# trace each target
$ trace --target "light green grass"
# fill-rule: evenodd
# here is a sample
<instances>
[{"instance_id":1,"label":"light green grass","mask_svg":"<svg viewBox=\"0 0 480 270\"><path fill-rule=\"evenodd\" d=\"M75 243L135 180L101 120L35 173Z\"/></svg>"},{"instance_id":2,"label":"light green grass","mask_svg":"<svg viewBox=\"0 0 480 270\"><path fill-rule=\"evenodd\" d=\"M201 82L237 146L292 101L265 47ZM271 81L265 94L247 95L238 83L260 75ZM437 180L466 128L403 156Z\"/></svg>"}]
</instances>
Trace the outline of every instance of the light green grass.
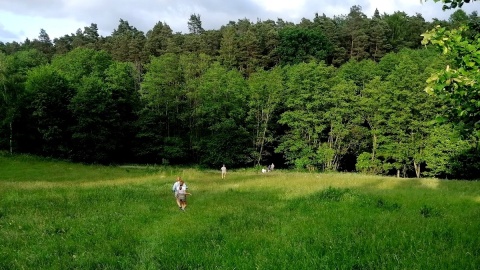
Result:
<instances>
[{"instance_id":1,"label":"light green grass","mask_svg":"<svg viewBox=\"0 0 480 270\"><path fill-rule=\"evenodd\" d=\"M225 180L220 179L220 172L196 169L151 166L147 168L88 166L22 156L0 158L0 269L480 269L480 182L444 181L432 179L401 179L350 174L319 174L279 171L264 174L249 170L230 171ZM170 188L178 174L186 181L192 194L188 199L188 206L185 212L178 210Z\"/></svg>"}]
</instances>

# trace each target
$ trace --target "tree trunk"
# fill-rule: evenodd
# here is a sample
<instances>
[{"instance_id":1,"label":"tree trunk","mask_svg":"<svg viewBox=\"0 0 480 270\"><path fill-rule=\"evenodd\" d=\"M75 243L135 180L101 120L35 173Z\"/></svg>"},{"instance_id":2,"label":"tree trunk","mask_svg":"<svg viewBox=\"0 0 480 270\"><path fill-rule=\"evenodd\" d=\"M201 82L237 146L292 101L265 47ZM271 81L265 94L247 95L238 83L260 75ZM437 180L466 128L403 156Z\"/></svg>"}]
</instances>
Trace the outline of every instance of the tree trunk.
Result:
<instances>
[{"instance_id":1,"label":"tree trunk","mask_svg":"<svg viewBox=\"0 0 480 270\"><path fill-rule=\"evenodd\" d=\"M400 169L397 169L397 178L400 178Z\"/></svg>"},{"instance_id":2,"label":"tree trunk","mask_svg":"<svg viewBox=\"0 0 480 270\"><path fill-rule=\"evenodd\" d=\"M261 159L262 158L262 154L265 142L267 127L269 118L269 114L266 114L266 120L265 118L264 128L262 134L261 143L260 147L259 156L257 161L257 165L261 166L260 165Z\"/></svg>"},{"instance_id":3,"label":"tree trunk","mask_svg":"<svg viewBox=\"0 0 480 270\"><path fill-rule=\"evenodd\" d=\"M418 178L420 178L421 170L420 164L417 164L414 159L414 166L417 179Z\"/></svg>"},{"instance_id":4,"label":"tree trunk","mask_svg":"<svg viewBox=\"0 0 480 270\"><path fill-rule=\"evenodd\" d=\"M371 161L374 161L376 156L377 141L377 137L376 134L373 134L373 139L372 154Z\"/></svg>"},{"instance_id":5,"label":"tree trunk","mask_svg":"<svg viewBox=\"0 0 480 270\"><path fill-rule=\"evenodd\" d=\"M13 120L13 116L11 116L9 123L9 146L10 154L13 154L13 123L12 125ZM7 91L6 85L4 83L3 85L3 93L2 91L4 102L5 100L5 104L8 104ZM8 116L8 109L7 111L7 118Z\"/></svg>"},{"instance_id":6,"label":"tree trunk","mask_svg":"<svg viewBox=\"0 0 480 270\"><path fill-rule=\"evenodd\" d=\"M10 128L9 143L10 154L13 154L13 128L12 121L10 121L9 126Z\"/></svg>"},{"instance_id":7,"label":"tree trunk","mask_svg":"<svg viewBox=\"0 0 480 270\"><path fill-rule=\"evenodd\" d=\"M351 44L350 55L350 59L354 58L353 57L354 43L354 38L352 34L351 40Z\"/></svg>"}]
</instances>

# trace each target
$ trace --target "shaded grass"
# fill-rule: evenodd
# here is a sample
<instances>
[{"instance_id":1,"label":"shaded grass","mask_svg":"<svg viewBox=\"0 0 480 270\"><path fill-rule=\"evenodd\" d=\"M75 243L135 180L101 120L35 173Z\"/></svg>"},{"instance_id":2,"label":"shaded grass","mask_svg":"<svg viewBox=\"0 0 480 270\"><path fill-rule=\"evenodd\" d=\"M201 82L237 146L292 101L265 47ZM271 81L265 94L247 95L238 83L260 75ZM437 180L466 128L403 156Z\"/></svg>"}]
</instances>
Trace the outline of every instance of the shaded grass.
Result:
<instances>
[{"instance_id":1,"label":"shaded grass","mask_svg":"<svg viewBox=\"0 0 480 270\"><path fill-rule=\"evenodd\" d=\"M264 174L251 171L229 172L226 180L221 180L219 171L201 171L181 168L137 169L133 175L124 168L79 165L38 159L36 166L45 170L44 176L48 175L48 167L53 166L65 172L61 180L53 181L32 177L36 172L26 170L19 182L12 178L0 177L0 269L449 269L476 269L480 268L479 209L480 186L478 182L401 179L365 176L353 174L315 174L280 171ZM186 181L192 194L186 211L181 213L176 206L170 188L176 175L182 176ZM0 176L4 169L14 170L9 166L30 167L30 160L12 162L11 158L0 158ZM78 179L76 171L69 173L65 168L77 165L79 171L89 171L89 177Z\"/></svg>"},{"instance_id":2,"label":"shaded grass","mask_svg":"<svg viewBox=\"0 0 480 270\"><path fill-rule=\"evenodd\" d=\"M55 183L68 181L73 182L108 180L129 177L134 177L143 176L161 171L163 167L153 166L149 166L141 170L128 167L123 168L112 166L90 165L85 165L63 161L52 160L48 160L33 156L25 155L10 157L7 155L0 155L0 181L4 183L9 181L16 182L50 182Z\"/></svg>"}]
</instances>

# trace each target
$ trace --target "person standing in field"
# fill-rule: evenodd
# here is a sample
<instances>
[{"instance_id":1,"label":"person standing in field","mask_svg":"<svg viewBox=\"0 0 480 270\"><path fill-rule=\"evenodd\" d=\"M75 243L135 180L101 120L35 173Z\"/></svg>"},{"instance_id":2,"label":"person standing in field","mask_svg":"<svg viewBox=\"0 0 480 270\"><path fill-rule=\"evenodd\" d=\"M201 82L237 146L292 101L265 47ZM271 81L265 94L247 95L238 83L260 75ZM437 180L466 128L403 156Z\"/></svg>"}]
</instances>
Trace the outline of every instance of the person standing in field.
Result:
<instances>
[{"instance_id":1,"label":"person standing in field","mask_svg":"<svg viewBox=\"0 0 480 270\"><path fill-rule=\"evenodd\" d=\"M183 187L187 185L184 185L183 181L182 181L179 186L177 194L177 198L180 204L180 209L184 211L187 205L187 198L186 200L187 195L191 195L191 193L186 192L186 188Z\"/></svg>"},{"instance_id":2,"label":"person standing in field","mask_svg":"<svg viewBox=\"0 0 480 270\"><path fill-rule=\"evenodd\" d=\"M181 210L182 206L180 200L178 199L178 195L179 187L182 186L182 188L185 192L186 191L188 187L187 186L181 178L182 177L177 177L177 179L175 183L173 185L172 190L178 206Z\"/></svg>"},{"instance_id":3,"label":"person standing in field","mask_svg":"<svg viewBox=\"0 0 480 270\"><path fill-rule=\"evenodd\" d=\"M221 175L222 179L225 179L227 171L227 169L225 165L223 163L223 166L221 168Z\"/></svg>"}]
</instances>

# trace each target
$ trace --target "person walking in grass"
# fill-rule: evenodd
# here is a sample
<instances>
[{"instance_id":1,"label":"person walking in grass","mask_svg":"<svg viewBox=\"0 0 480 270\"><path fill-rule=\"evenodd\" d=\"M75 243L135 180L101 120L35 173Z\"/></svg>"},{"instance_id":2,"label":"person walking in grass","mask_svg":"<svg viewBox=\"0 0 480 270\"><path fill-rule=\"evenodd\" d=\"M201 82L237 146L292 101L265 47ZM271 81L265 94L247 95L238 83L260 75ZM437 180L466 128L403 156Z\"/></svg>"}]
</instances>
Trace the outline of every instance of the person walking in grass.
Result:
<instances>
[{"instance_id":1,"label":"person walking in grass","mask_svg":"<svg viewBox=\"0 0 480 270\"><path fill-rule=\"evenodd\" d=\"M225 165L223 163L223 166L221 168L221 175L222 179L225 179L227 171L227 169Z\"/></svg>"},{"instance_id":2,"label":"person walking in grass","mask_svg":"<svg viewBox=\"0 0 480 270\"><path fill-rule=\"evenodd\" d=\"M184 211L187 205L187 195L191 195L191 193L186 192L186 188L183 187L187 185L184 185L183 181L182 181L179 186L179 188L177 194L177 198L180 204L180 209Z\"/></svg>"},{"instance_id":3,"label":"person walking in grass","mask_svg":"<svg viewBox=\"0 0 480 270\"><path fill-rule=\"evenodd\" d=\"M182 188L185 192L188 188L187 186L184 182L181 178L182 177L177 177L177 179L175 183L173 184L172 191L174 192L174 196L176 200L177 204L180 209L182 208L181 202L179 201L178 196L179 187L182 186Z\"/></svg>"}]
</instances>

